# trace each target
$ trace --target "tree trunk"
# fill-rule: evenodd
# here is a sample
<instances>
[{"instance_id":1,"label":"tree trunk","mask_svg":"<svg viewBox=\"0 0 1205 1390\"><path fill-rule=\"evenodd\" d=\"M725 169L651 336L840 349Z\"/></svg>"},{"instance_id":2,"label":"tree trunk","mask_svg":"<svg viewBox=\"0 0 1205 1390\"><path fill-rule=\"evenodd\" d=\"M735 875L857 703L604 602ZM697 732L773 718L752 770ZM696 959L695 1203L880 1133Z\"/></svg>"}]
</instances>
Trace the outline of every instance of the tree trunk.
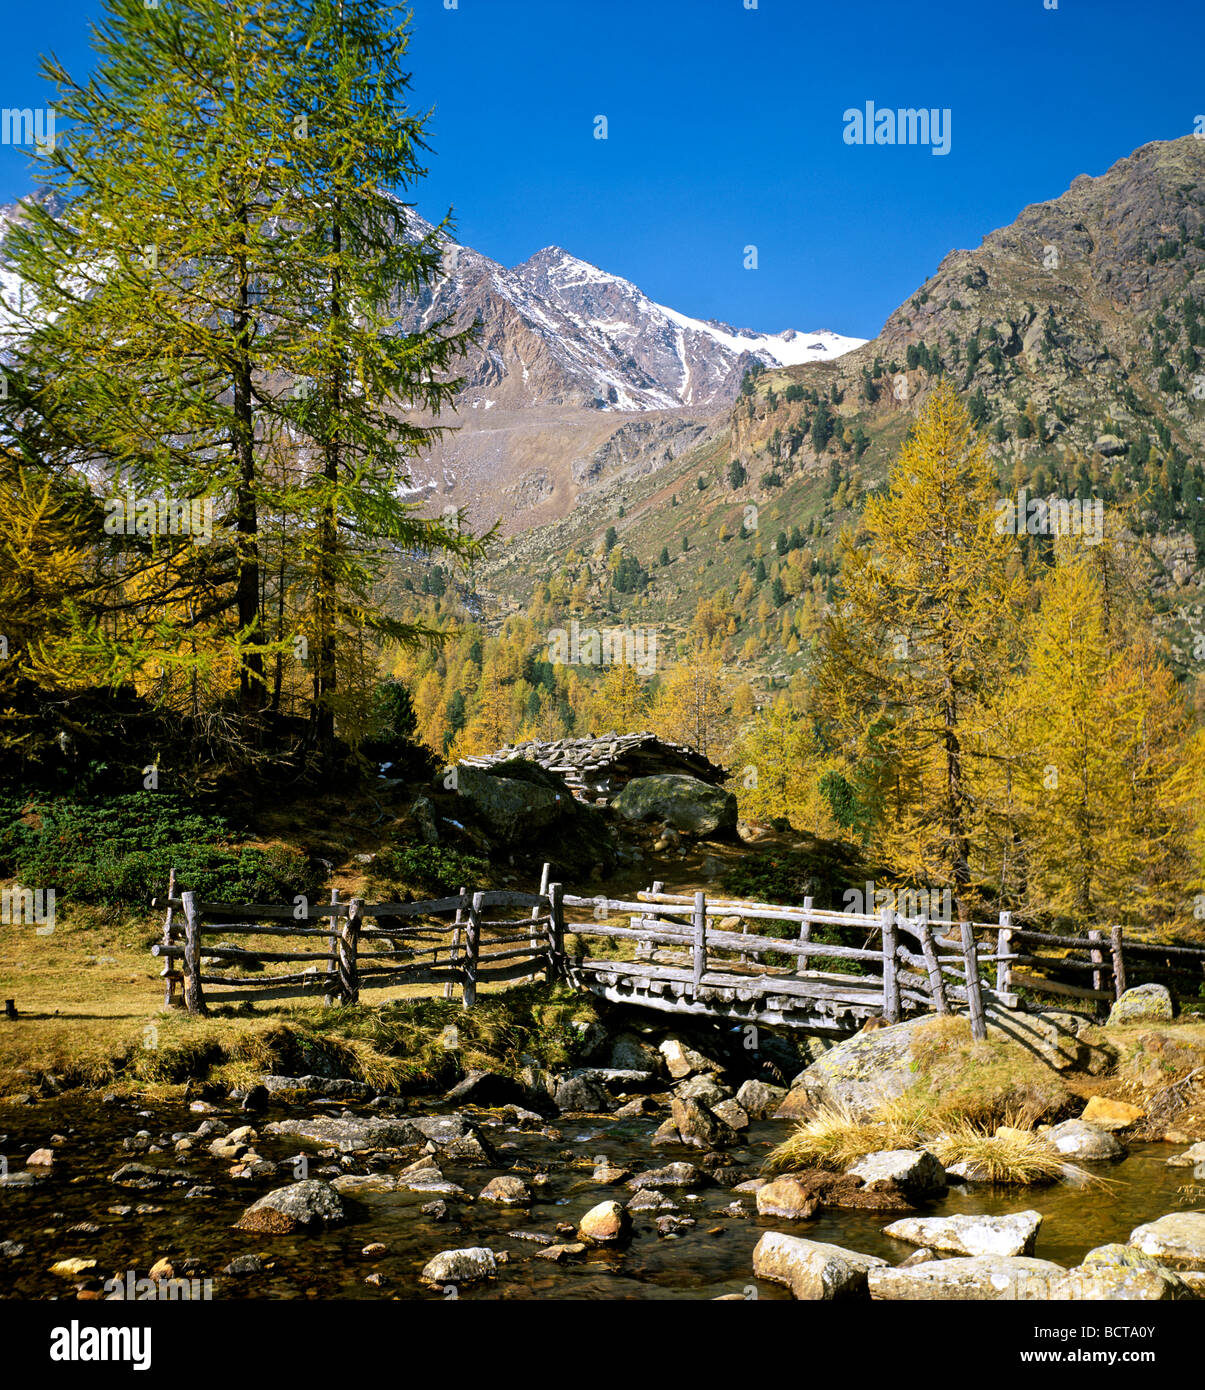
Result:
<instances>
[{"instance_id":1,"label":"tree trunk","mask_svg":"<svg viewBox=\"0 0 1205 1390\"><path fill-rule=\"evenodd\" d=\"M250 722L262 706L265 692L262 655L254 649L263 639L257 628L260 615L260 573L257 532L256 480L252 402L252 373L249 349L250 301L248 271L245 251L247 210L244 204L238 214L243 250L236 256L238 298L233 321L235 352L233 376L233 440L239 481L236 502L237 548L237 618L240 635L252 634L252 649L244 655L240 668L240 710L245 723Z\"/></svg>"}]
</instances>

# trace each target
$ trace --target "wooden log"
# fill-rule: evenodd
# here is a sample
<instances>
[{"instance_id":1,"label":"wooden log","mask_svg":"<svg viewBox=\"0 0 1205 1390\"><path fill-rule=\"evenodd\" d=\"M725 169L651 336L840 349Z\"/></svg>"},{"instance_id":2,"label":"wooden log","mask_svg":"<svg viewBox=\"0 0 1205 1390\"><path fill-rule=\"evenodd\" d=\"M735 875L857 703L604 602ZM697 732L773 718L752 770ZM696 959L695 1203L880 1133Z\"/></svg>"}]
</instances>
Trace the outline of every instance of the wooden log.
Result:
<instances>
[{"instance_id":1,"label":"wooden log","mask_svg":"<svg viewBox=\"0 0 1205 1390\"><path fill-rule=\"evenodd\" d=\"M273 999L318 997L325 988L325 983L320 977L316 984L310 985L295 984L274 988L252 989L240 988L233 990L212 993L207 1000L210 1004L216 1006L240 1002L262 1002Z\"/></svg>"},{"instance_id":2,"label":"wooden log","mask_svg":"<svg viewBox=\"0 0 1205 1390\"><path fill-rule=\"evenodd\" d=\"M950 1010L943 976L934 945L932 932L927 919L921 918L919 924L918 934L920 938L921 948L930 985L930 993L934 1009L940 1015L947 1015Z\"/></svg>"},{"instance_id":3,"label":"wooden log","mask_svg":"<svg viewBox=\"0 0 1205 1390\"><path fill-rule=\"evenodd\" d=\"M1012 965L1035 966L1043 969L1058 970L1065 970L1082 973L1101 974L1101 962L1077 960L1065 957L1042 956L1017 953L1012 958Z\"/></svg>"},{"instance_id":4,"label":"wooden log","mask_svg":"<svg viewBox=\"0 0 1205 1390\"><path fill-rule=\"evenodd\" d=\"M705 894L699 890L694 897L692 962L693 984L694 995L697 996L706 967L707 945L707 919Z\"/></svg>"},{"instance_id":5,"label":"wooden log","mask_svg":"<svg viewBox=\"0 0 1205 1390\"><path fill-rule=\"evenodd\" d=\"M541 945L537 945L534 955L530 943L525 942L520 946L502 951L480 952L478 957L479 971L485 964L520 958L535 962L542 967L544 963L545 951Z\"/></svg>"},{"instance_id":6,"label":"wooden log","mask_svg":"<svg viewBox=\"0 0 1205 1390\"><path fill-rule=\"evenodd\" d=\"M394 942L404 946L412 942L430 942L441 946L446 944L450 938L451 924L446 928L425 930L421 928L408 928L392 930L370 929L361 928L360 936L361 942L367 941Z\"/></svg>"},{"instance_id":7,"label":"wooden log","mask_svg":"<svg viewBox=\"0 0 1205 1390\"><path fill-rule=\"evenodd\" d=\"M339 997L338 956L338 944L339 940L337 916L332 915L328 940L329 949L333 957L328 968L328 986L324 1000L325 1005L330 1007L335 1005ZM337 888L332 888L330 903L332 911L340 906Z\"/></svg>"},{"instance_id":8,"label":"wooden log","mask_svg":"<svg viewBox=\"0 0 1205 1390\"><path fill-rule=\"evenodd\" d=\"M477 978L480 982L492 983L516 981L530 977L530 958L525 958L505 965L487 966L486 959L482 958Z\"/></svg>"},{"instance_id":9,"label":"wooden log","mask_svg":"<svg viewBox=\"0 0 1205 1390\"><path fill-rule=\"evenodd\" d=\"M393 969L376 967L360 972L360 987L362 991L366 989L431 983L438 984L447 982L451 971L447 965L439 966L432 963L418 965L409 965ZM452 975L453 980L459 977Z\"/></svg>"},{"instance_id":10,"label":"wooden log","mask_svg":"<svg viewBox=\"0 0 1205 1390\"><path fill-rule=\"evenodd\" d=\"M767 992L802 999L835 999L848 1000L881 1009L883 985L882 977L847 977L849 985L828 984L810 979L800 980L790 977L747 976L739 977L711 972L704 975L701 984L703 988L720 987L747 988L762 998ZM576 969L582 979L601 972L614 972L639 978L677 984L687 994L693 984L693 969L624 961L582 961Z\"/></svg>"},{"instance_id":11,"label":"wooden log","mask_svg":"<svg viewBox=\"0 0 1205 1390\"><path fill-rule=\"evenodd\" d=\"M313 981L325 989L326 981L324 972L303 971L286 974L266 974L254 977L223 974L202 974L199 978L203 985L224 985L252 991L289 984L308 984ZM214 995L207 995L209 1002L213 1002Z\"/></svg>"},{"instance_id":12,"label":"wooden log","mask_svg":"<svg viewBox=\"0 0 1205 1390\"><path fill-rule=\"evenodd\" d=\"M201 941L194 893L188 891L181 894L181 902L185 917L185 970L184 995L187 1011L192 1015L203 1014L207 1012L200 974Z\"/></svg>"},{"instance_id":13,"label":"wooden log","mask_svg":"<svg viewBox=\"0 0 1205 1390\"><path fill-rule=\"evenodd\" d=\"M449 966L456 968L460 947L462 927L467 911L467 897L466 888L461 886L457 900L458 905L455 914L449 953ZM454 979L449 978L445 985L444 996L448 1001L453 998L455 985Z\"/></svg>"},{"instance_id":14,"label":"wooden log","mask_svg":"<svg viewBox=\"0 0 1205 1390\"><path fill-rule=\"evenodd\" d=\"M651 958L651 944L639 943L636 948L636 959L640 960ZM651 892L653 896L660 895L664 884L660 881L654 881ZM630 919L631 925L635 928L639 918L644 916L643 908L638 914ZM643 898L645 894L639 893L637 898Z\"/></svg>"},{"instance_id":15,"label":"wooden log","mask_svg":"<svg viewBox=\"0 0 1205 1390\"><path fill-rule=\"evenodd\" d=\"M1004 958L1012 955L1011 911L1001 911L999 915L999 926L997 936L997 972L996 987L999 992L1006 992L1009 988L1009 977L1012 961Z\"/></svg>"},{"instance_id":16,"label":"wooden log","mask_svg":"<svg viewBox=\"0 0 1205 1390\"><path fill-rule=\"evenodd\" d=\"M244 920L261 918L273 920L318 920L334 915L345 915L349 905L343 903L333 906L323 905L309 906L303 918L296 918L294 907L280 904L235 904L194 901L194 908L199 919L210 917L220 913L228 913ZM182 907L183 894L179 898L166 900L165 906Z\"/></svg>"},{"instance_id":17,"label":"wooden log","mask_svg":"<svg viewBox=\"0 0 1205 1390\"><path fill-rule=\"evenodd\" d=\"M395 903L379 904L365 907L365 915L376 918L391 917L439 916L459 910L462 895L448 898L410 903Z\"/></svg>"},{"instance_id":18,"label":"wooden log","mask_svg":"<svg viewBox=\"0 0 1205 1390\"><path fill-rule=\"evenodd\" d=\"M176 883L176 872L174 866L169 870L168 903L162 938L162 943L166 948L174 945L174 919L175 907L171 905L171 900L175 897ZM185 1008L184 1001L176 994L176 983L180 978L179 974L171 969L169 964L165 961L164 968L161 973L166 982L165 986L164 1009L181 1009Z\"/></svg>"},{"instance_id":19,"label":"wooden log","mask_svg":"<svg viewBox=\"0 0 1205 1390\"><path fill-rule=\"evenodd\" d=\"M549 903L548 946L548 957L546 969L546 979L551 982L565 977L566 963L564 944L565 924L563 902L563 886L559 883L551 883L548 890Z\"/></svg>"},{"instance_id":20,"label":"wooden log","mask_svg":"<svg viewBox=\"0 0 1205 1390\"><path fill-rule=\"evenodd\" d=\"M883 908L881 918L883 986L883 1012L889 1023L900 1022L901 1005L897 975L897 956L898 938L895 926L895 912L889 908Z\"/></svg>"},{"instance_id":21,"label":"wooden log","mask_svg":"<svg viewBox=\"0 0 1205 1390\"><path fill-rule=\"evenodd\" d=\"M972 1037L976 1040L985 1040L987 1035L985 1018L981 993L976 941L972 924L968 922L960 923L964 954L967 990L967 1001L970 1017Z\"/></svg>"},{"instance_id":22,"label":"wooden log","mask_svg":"<svg viewBox=\"0 0 1205 1390\"><path fill-rule=\"evenodd\" d=\"M1123 929L1119 924L1110 928L1110 937L1114 982L1114 998L1119 1000L1126 987L1126 975L1123 950Z\"/></svg>"},{"instance_id":23,"label":"wooden log","mask_svg":"<svg viewBox=\"0 0 1205 1390\"><path fill-rule=\"evenodd\" d=\"M1126 951L1133 954L1160 956L1185 956L1205 965L1205 948L1180 946L1167 944L1142 942L1127 938L1125 943Z\"/></svg>"},{"instance_id":24,"label":"wooden log","mask_svg":"<svg viewBox=\"0 0 1205 1390\"><path fill-rule=\"evenodd\" d=\"M284 962L293 961L328 962L334 958L329 953L248 951L237 948L204 947L204 956L240 962ZM182 946L165 946L156 944L151 947L152 957L168 959L185 959L187 950Z\"/></svg>"},{"instance_id":25,"label":"wooden log","mask_svg":"<svg viewBox=\"0 0 1205 1390\"><path fill-rule=\"evenodd\" d=\"M1013 927L1013 937L1015 942L1050 945L1066 949L1087 947L1086 937L1055 934Z\"/></svg>"},{"instance_id":26,"label":"wooden log","mask_svg":"<svg viewBox=\"0 0 1205 1390\"><path fill-rule=\"evenodd\" d=\"M881 959L881 950L856 948L812 940L801 943L798 939L757 936L743 936L738 933L710 930L707 934L708 943L715 948L738 951L745 950L755 953L773 951L790 955L823 955L878 963ZM599 928L575 925L573 929L583 935L598 934L609 934L615 931L627 932L632 929ZM655 934L658 927L663 925L656 919L640 918L641 928ZM682 940L682 936L661 932L670 940Z\"/></svg>"},{"instance_id":27,"label":"wooden log","mask_svg":"<svg viewBox=\"0 0 1205 1390\"><path fill-rule=\"evenodd\" d=\"M482 908L498 906L509 906L540 909L543 905L542 896L525 892L505 890L485 890L480 895Z\"/></svg>"},{"instance_id":28,"label":"wooden log","mask_svg":"<svg viewBox=\"0 0 1205 1390\"><path fill-rule=\"evenodd\" d=\"M263 924L198 922L198 931L201 936L251 935L276 936L291 938L321 938L329 940L332 938L332 928L327 927L321 928L274 926Z\"/></svg>"},{"instance_id":29,"label":"wooden log","mask_svg":"<svg viewBox=\"0 0 1205 1390\"><path fill-rule=\"evenodd\" d=\"M812 896L805 896L803 906L804 915L800 922L798 937L799 945L806 945L810 938L811 926L810 914L813 906L813 900ZM810 956L802 952L798 955L797 968L797 974L803 975L810 967Z\"/></svg>"},{"instance_id":30,"label":"wooden log","mask_svg":"<svg viewBox=\"0 0 1205 1390\"><path fill-rule=\"evenodd\" d=\"M530 944L533 954L541 948L542 943L541 938L542 934L539 929L541 919L540 906L534 906L531 911ZM546 902L550 878L551 864L546 860L542 865L539 892L539 896L542 902ZM533 973L530 978L531 983L537 979L537 974Z\"/></svg>"},{"instance_id":31,"label":"wooden log","mask_svg":"<svg viewBox=\"0 0 1205 1390\"><path fill-rule=\"evenodd\" d=\"M1092 983L1095 990L1104 993L1105 982L1104 955L1099 945L1094 945L1090 953L1093 968ZM1094 929L1089 931L1089 940L1095 943L1102 943L1104 938L1101 931ZM1103 1001L1098 1000L1097 1010L1099 1014Z\"/></svg>"},{"instance_id":32,"label":"wooden log","mask_svg":"<svg viewBox=\"0 0 1205 1390\"><path fill-rule=\"evenodd\" d=\"M352 898L346 918L340 920L337 963L340 999L343 1004L356 1004L359 994L357 953L363 906L362 899Z\"/></svg>"},{"instance_id":33,"label":"wooden log","mask_svg":"<svg viewBox=\"0 0 1205 1390\"><path fill-rule=\"evenodd\" d=\"M1068 997L1086 999L1111 999L1113 994L1096 991L1085 987L1069 985L1064 983L1013 971L1011 976L1014 988L1025 988L1038 993L1045 992Z\"/></svg>"},{"instance_id":34,"label":"wooden log","mask_svg":"<svg viewBox=\"0 0 1205 1390\"><path fill-rule=\"evenodd\" d=\"M476 892L473 897L468 908L468 920L465 935L465 951L462 963L462 1001L464 1009L470 1009L476 1002L476 977L478 956L480 944L480 932L481 892Z\"/></svg>"}]
</instances>

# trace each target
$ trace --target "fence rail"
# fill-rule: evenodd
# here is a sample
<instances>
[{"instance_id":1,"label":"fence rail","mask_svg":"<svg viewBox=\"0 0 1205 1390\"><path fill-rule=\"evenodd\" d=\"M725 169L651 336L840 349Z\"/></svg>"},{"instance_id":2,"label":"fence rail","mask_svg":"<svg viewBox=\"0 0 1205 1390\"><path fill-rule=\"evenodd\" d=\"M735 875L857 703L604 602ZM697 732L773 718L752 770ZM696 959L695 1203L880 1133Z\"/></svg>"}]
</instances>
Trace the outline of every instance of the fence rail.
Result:
<instances>
[{"instance_id":1,"label":"fence rail","mask_svg":"<svg viewBox=\"0 0 1205 1390\"><path fill-rule=\"evenodd\" d=\"M843 1032L876 1015L891 1023L925 1012L968 1013L974 1037L985 1038L988 1006L1018 1007L1022 993L1101 1008L1136 983L1157 982L1199 998L1205 978L1205 948L1133 940L1120 927L1073 936L1015 927L1006 911L996 923L931 923L927 918L816 909L809 897L799 907L662 891L659 883L629 899L567 895L545 865L538 893L483 889L425 902L369 904L358 898L289 907L198 902L192 892L178 892L172 871L162 940L151 952L164 960L165 1006L202 1014L212 1004L320 995L328 1005L358 1002L362 990L433 984L471 1008L480 985L536 978L561 979L613 999L668 1011L754 1017L768 1024ZM212 936L279 937L297 948L203 944ZM584 945L591 937L621 948L631 942L634 959L588 953ZM257 976L219 974L223 964L250 966ZM573 953L565 952L566 932L576 939ZM769 934L794 927L789 937Z\"/></svg>"}]
</instances>

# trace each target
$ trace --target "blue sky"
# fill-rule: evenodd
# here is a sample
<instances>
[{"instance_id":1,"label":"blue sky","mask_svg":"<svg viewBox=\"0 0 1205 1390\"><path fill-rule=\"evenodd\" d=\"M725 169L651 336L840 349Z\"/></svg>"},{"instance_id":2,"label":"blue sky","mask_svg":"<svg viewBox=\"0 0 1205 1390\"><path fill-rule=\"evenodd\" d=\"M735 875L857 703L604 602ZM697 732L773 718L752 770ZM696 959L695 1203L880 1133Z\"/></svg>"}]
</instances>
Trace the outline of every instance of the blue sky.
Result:
<instances>
[{"instance_id":1,"label":"blue sky","mask_svg":"<svg viewBox=\"0 0 1205 1390\"><path fill-rule=\"evenodd\" d=\"M1036 0L864 0L849 5L818 0L721 0L456 0L413 0L413 105L433 108L430 174L413 196L428 216L454 205L460 239L509 266L551 243L635 281L655 299L688 313L768 331L791 327L870 336L954 246L973 246L1031 202L1057 197L1079 173L1098 174L1146 141L1186 136L1205 107L1205 7L1196 0L1059 0L1055 10ZM39 54L53 49L74 74L89 70L88 22L102 14L98 0L60 0L52 7L8 4L0 63L0 107L47 105L52 98L37 77ZM952 146L944 157L922 146L848 145L842 114L869 101L880 107L949 108ZM0 146L0 202L30 188L25 157L15 148ZM758 247L758 269L743 268L745 246ZM607 116L608 139L593 138L598 115Z\"/></svg>"}]
</instances>

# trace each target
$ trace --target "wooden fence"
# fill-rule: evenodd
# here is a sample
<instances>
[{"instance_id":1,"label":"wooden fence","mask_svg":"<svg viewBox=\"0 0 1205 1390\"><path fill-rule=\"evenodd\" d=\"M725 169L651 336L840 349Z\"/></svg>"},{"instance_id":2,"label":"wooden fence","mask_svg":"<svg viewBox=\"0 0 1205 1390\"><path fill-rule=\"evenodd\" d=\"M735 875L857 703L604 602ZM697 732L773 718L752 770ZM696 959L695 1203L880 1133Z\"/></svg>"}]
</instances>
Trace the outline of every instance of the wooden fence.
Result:
<instances>
[{"instance_id":1,"label":"wooden fence","mask_svg":"<svg viewBox=\"0 0 1205 1390\"><path fill-rule=\"evenodd\" d=\"M538 893L484 890L426 902L368 904L359 899L289 906L202 903L170 882L162 943L151 950L164 961L165 1005L203 1014L207 1005L320 995L328 1005L358 1002L362 990L441 984L448 999L459 985L466 1008L474 1004L478 985L533 978L562 979L611 999L676 1012L755 1018L767 1024L842 1032L880 1015L890 1024L923 1012L968 1014L974 1037L985 1038L987 1006L1017 1007L1023 994L1101 1009L1135 984L1158 981L1179 995L1200 999L1205 978L1205 948L1136 941L1119 927L1072 937L1014 927L1007 912L995 923L936 923L883 910L878 915L819 909L807 897L799 907L663 892L660 882L630 900L566 895L545 868ZM283 937L287 949L266 950L261 943L204 945L204 937ZM582 946L590 937L609 941L608 953L593 956ZM251 967L253 975L212 973L224 963ZM565 932L578 939L572 955L565 952ZM613 952L630 942L628 957Z\"/></svg>"},{"instance_id":2,"label":"wooden fence","mask_svg":"<svg viewBox=\"0 0 1205 1390\"><path fill-rule=\"evenodd\" d=\"M197 901L194 892L175 894L173 874L162 941L151 952L164 961L165 1007L201 1014L211 1005L286 998L321 997L327 1005L358 1003L361 991L412 985L442 985L449 1000L459 985L466 1008L475 1002L478 984L516 981L541 974L555 979L562 953L561 885L543 883L539 893L461 890L455 897L420 902L368 904L357 898L342 902L335 892L327 904L273 905L235 905ZM209 946L204 937L281 937L286 949L270 950L259 944ZM214 974L224 961L253 969L254 975ZM505 909L527 909L522 917ZM283 972L264 968L284 965Z\"/></svg>"},{"instance_id":3,"label":"wooden fence","mask_svg":"<svg viewBox=\"0 0 1205 1390\"><path fill-rule=\"evenodd\" d=\"M1127 988L1146 983L1161 983L1175 996L1200 1000L1205 982L1205 948L1142 941L1126 935L1120 926L1073 936L1036 931L1012 926L1008 913L1004 913L998 929L997 958L1000 963L998 980L1003 988L1055 996L1068 1002L1086 1004L1100 1011L1124 993Z\"/></svg>"}]
</instances>

